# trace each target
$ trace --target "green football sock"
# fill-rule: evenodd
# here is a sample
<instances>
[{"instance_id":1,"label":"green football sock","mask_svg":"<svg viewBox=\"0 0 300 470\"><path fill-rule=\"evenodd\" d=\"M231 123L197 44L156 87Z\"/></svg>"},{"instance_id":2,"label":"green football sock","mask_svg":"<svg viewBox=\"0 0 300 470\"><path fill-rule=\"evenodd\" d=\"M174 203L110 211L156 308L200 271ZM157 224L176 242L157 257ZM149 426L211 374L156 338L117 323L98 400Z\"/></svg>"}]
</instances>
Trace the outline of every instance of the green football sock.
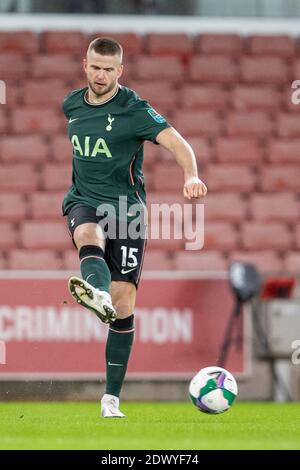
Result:
<instances>
[{"instance_id":1,"label":"green football sock","mask_svg":"<svg viewBox=\"0 0 300 470\"><path fill-rule=\"evenodd\" d=\"M125 376L134 336L134 315L131 316L124 319L117 319L114 323L110 325L106 346L106 389L105 393L119 397Z\"/></svg>"},{"instance_id":2,"label":"green football sock","mask_svg":"<svg viewBox=\"0 0 300 470\"><path fill-rule=\"evenodd\" d=\"M103 291L110 292L111 278L111 274L106 262L104 259L104 252L100 247L91 245L85 245L80 250L79 255L81 262L80 266L82 278L94 287Z\"/></svg>"}]
</instances>

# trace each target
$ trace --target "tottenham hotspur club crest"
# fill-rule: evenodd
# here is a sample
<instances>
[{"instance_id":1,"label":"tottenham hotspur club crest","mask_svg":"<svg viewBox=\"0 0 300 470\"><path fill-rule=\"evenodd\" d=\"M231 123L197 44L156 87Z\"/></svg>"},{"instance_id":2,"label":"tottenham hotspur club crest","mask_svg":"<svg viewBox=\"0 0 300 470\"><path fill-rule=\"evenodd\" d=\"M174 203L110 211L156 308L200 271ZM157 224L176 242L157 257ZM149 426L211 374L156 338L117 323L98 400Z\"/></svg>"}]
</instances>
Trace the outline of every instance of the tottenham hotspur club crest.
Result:
<instances>
[{"instance_id":1,"label":"tottenham hotspur club crest","mask_svg":"<svg viewBox=\"0 0 300 470\"><path fill-rule=\"evenodd\" d=\"M111 115L109 113L108 118L109 123L106 128L107 131L111 131L112 129L112 122L116 119L112 118L111 119Z\"/></svg>"}]
</instances>

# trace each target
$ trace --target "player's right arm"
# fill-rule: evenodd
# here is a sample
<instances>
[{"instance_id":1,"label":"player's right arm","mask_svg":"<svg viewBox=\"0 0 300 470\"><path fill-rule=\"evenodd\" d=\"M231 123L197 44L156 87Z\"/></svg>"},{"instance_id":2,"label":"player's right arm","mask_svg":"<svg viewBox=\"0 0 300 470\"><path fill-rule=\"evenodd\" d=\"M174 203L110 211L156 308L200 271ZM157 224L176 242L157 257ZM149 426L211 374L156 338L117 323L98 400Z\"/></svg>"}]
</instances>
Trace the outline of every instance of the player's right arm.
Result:
<instances>
[{"instance_id":1,"label":"player's right arm","mask_svg":"<svg viewBox=\"0 0 300 470\"><path fill-rule=\"evenodd\" d=\"M174 156L179 166L183 169L184 175L184 184L183 191L184 197L188 198L188 199L204 197L206 195L207 191L206 185L199 179L197 167L196 158L192 148L189 144L174 128L170 127L161 131L156 138L156 142L158 143L171 152Z\"/></svg>"}]
</instances>

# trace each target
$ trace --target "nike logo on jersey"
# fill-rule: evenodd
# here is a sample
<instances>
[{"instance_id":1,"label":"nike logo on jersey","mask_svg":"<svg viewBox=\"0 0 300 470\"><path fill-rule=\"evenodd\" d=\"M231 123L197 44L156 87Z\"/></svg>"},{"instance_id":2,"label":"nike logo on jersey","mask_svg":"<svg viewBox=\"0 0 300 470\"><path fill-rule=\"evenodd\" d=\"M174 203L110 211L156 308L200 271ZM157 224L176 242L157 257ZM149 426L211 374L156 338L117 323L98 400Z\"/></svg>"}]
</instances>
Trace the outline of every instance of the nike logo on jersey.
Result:
<instances>
[{"instance_id":1,"label":"nike logo on jersey","mask_svg":"<svg viewBox=\"0 0 300 470\"><path fill-rule=\"evenodd\" d=\"M69 123L71 123L79 119L80 118L73 118L75 119L70 118L69 121Z\"/></svg>"},{"instance_id":2,"label":"nike logo on jersey","mask_svg":"<svg viewBox=\"0 0 300 470\"><path fill-rule=\"evenodd\" d=\"M122 274L126 274L136 269L136 267L128 270L122 269L121 272Z\"/></svg>"},{"instance_id":3,"label":"nike logo on jersey","mask_svg":"<svg viewBox=\"0 0 300 470\"><path fill-rule=\"evenodd\" d=\"M108 365L111 366L123 366L123 364L114 363L108 362Z\"/></svg>"}]
</instances>

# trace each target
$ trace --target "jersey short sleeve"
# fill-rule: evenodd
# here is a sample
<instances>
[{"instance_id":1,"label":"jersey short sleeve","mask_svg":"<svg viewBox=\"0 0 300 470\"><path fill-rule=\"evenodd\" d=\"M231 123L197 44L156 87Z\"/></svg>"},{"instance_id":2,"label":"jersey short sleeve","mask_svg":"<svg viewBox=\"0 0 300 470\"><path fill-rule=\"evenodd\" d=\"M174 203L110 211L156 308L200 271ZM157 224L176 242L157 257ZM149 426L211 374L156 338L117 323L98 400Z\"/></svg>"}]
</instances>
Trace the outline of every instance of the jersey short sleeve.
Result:
<instances>
[{"instance_id":1,"label":"jersey short sleeve","mask_svg":"<svg viewBox=\"0 0 300 470\"><path fill-rule=\"evenodd\" d=\"M148 140L156 143L156 138L159 133L163 130L171 126L164 117L159 114L156 110L152 108L150 104L146 101L141 100L134 111L134 115L136 127L136 135L142 140Z\"/></svg>"},{"instance_id":2,"label":"jersey short sleeve","mask_svg":"<svg viewBox=\"0 0 300 470\"><path fill-rule=\"evenodd\" d=\"M63 112L66 118L68 119L69 117L69 99L71 95L71 93L69 93L64 99L62 105Z\"/></svg>"},{"instance_id":3,"label":"jersey short sleeve","mask_svg":"<svg viewBox=\"0 0 300 470\"><path fill-rule=\"evenodd\" d=\"M84 88L74 90L67 94L63 100L62 107L63 113L68 120L71 116L71 112L74 107L77 103L77 101L81 96L82 92L86 90L86 87Z\"/></svg>"}]
</instances>

